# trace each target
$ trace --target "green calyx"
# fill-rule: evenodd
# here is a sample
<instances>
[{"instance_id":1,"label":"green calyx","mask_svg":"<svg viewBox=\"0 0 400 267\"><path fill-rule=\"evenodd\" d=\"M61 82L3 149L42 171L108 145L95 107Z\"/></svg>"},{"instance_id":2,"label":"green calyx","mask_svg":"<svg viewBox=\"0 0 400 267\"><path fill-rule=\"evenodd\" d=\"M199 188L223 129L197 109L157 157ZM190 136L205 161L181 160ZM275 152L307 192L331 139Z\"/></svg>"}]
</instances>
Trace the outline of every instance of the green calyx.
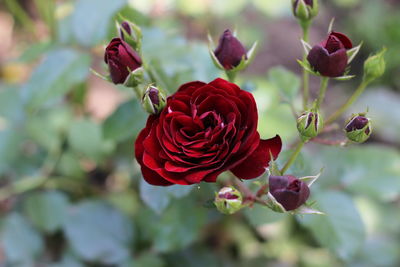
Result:
<instances>
[{"instance_id":1,"label":"green calyx","mask_svg":"<svg viewBox=\"0 0 400 267\"><path fill-rule=\"evenodd\" d=\"M243 206L242 201L242 196L240 192L236 189L234 187L230 186L231 187L223 187L216 195L214 202L214 204L218 210L219 211L224 214L228 214L229 215L235 213L240 210Z\"/></svg>"},{"instance_id":2,"label":"green calyx","mask_svg":"<svg viewBox=\"0 0 400 267\"><path fill-rule=\"evenodd\" d=\"M292 0L293 13L296 18L303 24L308 23L316 16L317 16L319 9L317 0L311 0L312 3L308 3L311 1L301 0Z\"/></svg>"},{"instance_id":3,"label":"green calyx","mask_svg":"<svg viewBox=\"0 0 400 267\"><path fill-rule=\"evenodd\" d=\"M303 113L297 120L297 128L301 137L301 139L305 142L312 138L316 137L319 133L323 127L323 120L318 111L311 109L311 110Z\"/></svg>"},{"instance_id":4,"label":"green calyx","mask_svg":"<svg viewBox=\"0 0 400 267\"><path fill-rule=\"evenodd\" d=\"M364 80L370 82L380 77L384 74L386 65L384 57L385 54L387 49L383 48L382 50L374 55L369 56L367 60L364 63Z\"/></svg>"}]
</instances>

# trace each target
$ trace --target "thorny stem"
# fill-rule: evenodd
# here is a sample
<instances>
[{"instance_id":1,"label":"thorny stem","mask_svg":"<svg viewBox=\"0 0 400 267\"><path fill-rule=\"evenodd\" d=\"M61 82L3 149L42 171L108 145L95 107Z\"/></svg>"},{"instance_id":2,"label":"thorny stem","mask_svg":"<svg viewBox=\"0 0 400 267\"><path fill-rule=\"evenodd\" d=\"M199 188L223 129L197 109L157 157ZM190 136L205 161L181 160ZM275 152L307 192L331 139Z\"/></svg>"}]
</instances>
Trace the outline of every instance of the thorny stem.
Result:
<instances>
[{"instance_id":1,"label":"thorny stem","mask_svg":"<svg viewBox=\"0 0 400 267\"><path fill-rule=\"evenodd\" d=\"M332 123L349 108L358 98L364 91L367 86L367 85L371 82L367 80L363 80L359 86L353 94L347 101L347 102L340 107L337 111L328 118L324 124L324 125L328 125Z\"/></svg>"}]
</instances>

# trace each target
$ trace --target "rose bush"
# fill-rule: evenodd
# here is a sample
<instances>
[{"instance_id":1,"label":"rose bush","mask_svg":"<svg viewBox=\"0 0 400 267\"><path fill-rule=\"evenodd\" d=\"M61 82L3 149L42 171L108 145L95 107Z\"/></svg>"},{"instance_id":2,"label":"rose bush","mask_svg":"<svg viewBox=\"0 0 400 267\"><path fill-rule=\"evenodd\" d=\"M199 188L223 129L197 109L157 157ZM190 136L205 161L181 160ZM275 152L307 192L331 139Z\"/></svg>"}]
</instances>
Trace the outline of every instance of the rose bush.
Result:
<instances>
[{"instance_id":1,"label":"rose bush","mask_svg":"<svg viewBox=\"0 0 400 267\"><path fill-rule=\"evenodd\" d=\"M255 178L263 174L271 159L271 154L275 159L280 152L282 144L279 136L266 140L260 140L260 136L257 130L258 118L256 103L251 93L241 89L236 85L220 78L208 83L196 81L187 83L181 86L176 93L168 98L165 107L159 115L150 115L145 128L139 134L135 143L135 154L145 180L150 184L163 186L175 184L187 185L202 182L215 182L219 173L229 170L240 179L250 179Z\"/></svg>"},{"instance_id":2,"label":"rose bush","mask_svg":"<svg viewBox=\"0 0 400 267\"><path fill-rule=\"evenodd\" d=\"M104 58L106 64L108 64L109 69L111 78L114 84L120 84L125 82L130 72L138 68L142 65L142 61L140 57L136 51L128 44L120 38L113 38L109 44L106 48Z\"/></svg>"}]
</instances>

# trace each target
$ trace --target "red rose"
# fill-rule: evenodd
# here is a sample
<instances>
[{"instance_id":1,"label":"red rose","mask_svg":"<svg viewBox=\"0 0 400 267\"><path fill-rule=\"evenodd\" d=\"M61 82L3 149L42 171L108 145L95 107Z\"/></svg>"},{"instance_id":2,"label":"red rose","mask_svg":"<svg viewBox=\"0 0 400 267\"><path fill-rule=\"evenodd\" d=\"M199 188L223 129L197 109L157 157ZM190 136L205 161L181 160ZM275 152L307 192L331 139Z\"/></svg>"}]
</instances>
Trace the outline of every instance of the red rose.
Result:
<instances>
[{"instance_id":1,"label":"red rose","mask_svg":"<svg viewBox=\"0 0 400 267\"><path fill-rule=\"evenodd\" d=\"M253 179L264 173L269 164L271 153L275 159L281 150L281 140L278 135L271 139L261 141L257 128L258 117L256 104L252 94L241 89L236 85L222 79L217 79L208 84L198 81L187 83L181 86L176 93L168 98L165 107L159 115L153 115L149 116L146 126L139 134L135 143L135 152L136 158L140 165L144 179L152 185L169 185L176 184L187 185L202 182L215 182L219 173L229 170L240 179Z\"/></svg>"},{"instance_id":2,"label":"red rose","mask_svg":"<svg viewBox=\"0 0 400 267\"><path fill-rule=\"evenodd\" d=\"M307 59L313 69L318 72L323 76L332 77L337 77L343 75L347 66L348 62L347 50L353 47L351 40L345 35L341 33L337 32L331 32L327 39L320 44L314 46L310 51L307 57Z\"/></svg>"},{"instance_id":3,"label":"red rose","mask_svg":"<svg viewBox=\"0 0 400 267\"><path fill-rule=\"evenodd\" d=\"M140 67L142 63L141 59L136 51L131 47L126 42L119 38L114 38L110 42L105 51L104 59L109 68L111 78L114 84L120 84L125 82L131 71L133 71Z\"/></svg>"}]
</instances>

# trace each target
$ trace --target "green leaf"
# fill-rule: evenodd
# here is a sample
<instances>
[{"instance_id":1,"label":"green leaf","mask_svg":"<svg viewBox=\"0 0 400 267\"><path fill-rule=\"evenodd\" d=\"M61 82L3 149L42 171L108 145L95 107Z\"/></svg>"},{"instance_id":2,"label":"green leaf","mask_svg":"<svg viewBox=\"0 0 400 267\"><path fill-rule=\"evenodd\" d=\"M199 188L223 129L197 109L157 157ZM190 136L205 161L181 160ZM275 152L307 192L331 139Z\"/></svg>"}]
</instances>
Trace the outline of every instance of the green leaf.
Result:
<instances>
[{"instance_id":1,"label":"green leaf","mask_svg":"<svg viewBox=\"0 0 400 267\"><path fill-rule=\"evenodd\" d=\"M59 98L72 89L73 86L85 80L89 72L90 60L89 55L78 52L71 49L59 49L48 53L47 56L41 64L36 68L28 82L23 89L23 96L29 109L37 109L49 101Z\"/></svg>"},{"instance_id":2,"label":"green leaf","mask_svg":"<svg viewBox=\"0 0 400 267\"><path fill-rule=\"evenodd\" d=\"M88 120L79 120L73 122L69 130L68 136L68 140L73 150L86 156L93 159L98 159L102 156L103 152L102 144L102 134L100 126Z\"/></svg>"},{"instance_id":3,"label":"green leaf","mask_svg":"<svg viewBox=\"0 0 400 267\"><path fill-rule=\"evenodd\" d=\"M145 121L148 115L142 108L141 105L137 99L133 99L124 103L118 107L116 111L107 118L103 124L103 130L104 138L113 140L117 142L121 142L126 140L129 138L133 138L145 125Z\"/></svg>"},{"instance_id":4,"label":"green leaf","mask_svg":"<svg viewBox=\"0 0 400 267\"><path fill-rule=\"evenodd\" d=\"M356 146L345 149L335 148L324 149L320 155L321 161L326 164L323 176L316 185L321 186L328 187L340 185L356 194L365 195L381 201L392 201L396 199L400 196L400 154L397 150L382 146ZM336 156L340 153L340 157Z\"/></svg>"},{"instance_id":5,"label":"green leaf","mask_svg":"<svg viewBox=\"0 0 400 267\"><path fill-rule=\"evenodd\" d=\"M58 171L63 175L67 177L75 178L76 177L82 177L84 173L84 172L81 165L80 164L78 155L77 155L70 151L63 152L57 165L57 171Z\"/></svg>"},{"instance_id":6,"label":"green leaf","mask_svg":"<svg viewBox=\"0 0 400 267\"><path fill-rule=\"evenodd\" d=\"M25 212L32 222L41 230L48 233L53 233L59 229L65 220L67 213L67 209L69 204L66 195L60 192L54 191L47 192L40 192L34 193L30 195L25 199L24 204L24 208Z\"/></svg>"},{"instance_id":7,"label":"green leaf","mask_svg":"<svg viewBox=\"0 0 400 267\"><path fill-rule=\"evenodd\" d=\"M92 46L98 44L106 38L111 20L114 14L126 4L127 0L115 0L111 1L107 0L78 0L75 6L75 10L71 17L72 23L72 29L76 40L81 44L85 46Z\"/></svg>"},{"instance_id":8,"label":"green leaf","mask_svg":"<svg viewBox=\"0 0 400 267\"><path fill-rule=\"evenodd\" d=\"M156 186L151 185L147 183L144 179L141 179L140 184L140 194L141 198L145 204L158 214L161 214L168 206L172 198L181 198L185 196L190 193L193 188L193 186L174 185L166 187Z\"/></svg>"},{"instance_id":9,"label":"green leaf","mask_svg":"<svg viewBox=\"0 0 400 267\"><path fill-rule=\"evenodd\" d=\"M1 239L1 245L4 251L5 258L10 265L8 266L17 266L12 264L18 264L28 266L33 266L34 258L42 251L43 247L43 242L40 236L27 222L20 214L16 213L12 213L7 216L2 226Z\"/></svg>"},{"instance_id":10,"label":"green leaf","mask_svg":"<svg viewBox=\"0 0 400 267\"><path fill-rule=\"evenodd\" d=\"M268 78L269 80L281 94L285 99L292 102L297 95L300 88L300 80L298 76L292 72L282 67L275 67L271 69L270 69L268 73Z\"/></svg>"},{"instance_id":11,"label":"green leaf","mask_svg":"<svg viewBox=\"0 0 400 267\"><path fill-rule=\"evenodd\" d=\"M256 204L251 208L245 208L244 210L244 214L247 219L250 223L252 226L257 227L276 222L283 219L288 217L288 215L283 213L279 213L275 212L264 206Z\"/></svg>"},{"instance_id":12,"label":"green leaf","mask_svg":"<svg viewBox=\"0 0 400 267\"><path fill-rule=\"evenodd\" d=\"M87 261L93 261L105 264L117 264L125 261L129 256L130 252L129 245L133 238L133 230L132 221L110 206L98 201L90 201L81 203L70 209L69 215L64 226L64 230L67 238L74 252Z\"/></svg>"},{"instance_id":13,"label":"green leaf","mask_svg":"<svg viewBox=\"0 0 400 267\"><path fill-rule=\"evenodd\" d=\"M176 199L159 220L154 221L153 245L155 250L161 252L167 252L176 250L180 250L191 244L198 236L200 230L205 218L205 210L200 208L189 198L184 201ZM188 211L190 211L190 216L188 216Z\"/></svg>"},{"instance_id":14,"label":"green leaf","mask_svg":"<svg viewBox=\"0 0 400 267\"><path fill-rule=\"evenodd\" d=\"M309 229L322 246L326 247L332 250L343 260L350 260L361 248L364 243L365 237L365 232L364 225L358 212L351 198L342 193L333 191L325 191L313 196L317 202L318 209L325 213L326 215L317 216L315 215L305 215L302 217L297 217L301 224Z\"/></svg>"}]
</instances>

